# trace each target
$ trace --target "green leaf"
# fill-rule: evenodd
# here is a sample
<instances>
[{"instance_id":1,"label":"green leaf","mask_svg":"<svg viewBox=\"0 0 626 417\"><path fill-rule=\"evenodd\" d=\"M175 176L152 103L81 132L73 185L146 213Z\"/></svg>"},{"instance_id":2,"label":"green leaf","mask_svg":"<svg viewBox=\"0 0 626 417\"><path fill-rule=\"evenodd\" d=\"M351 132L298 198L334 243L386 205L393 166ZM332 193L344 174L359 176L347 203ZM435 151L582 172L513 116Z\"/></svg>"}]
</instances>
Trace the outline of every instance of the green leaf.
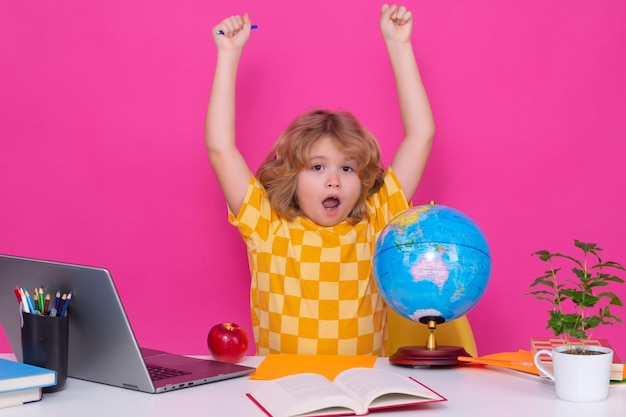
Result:
<instances>
[{"instance_id":1,"label":"green leaf","mask_svg":"<svg viewBox=\"0 0 626 417\"><path fill-rule=\"evenodd\" d=\"M604 281L597 281L595 280L591 282L588 285L589 288L593 288L603 286L608 286L609 284L608 282Z\"/></svg>"},{"instance_id":2,"label":"green leaf","mask_svg":"<svg viewBox=\"0 0 626 417\"><path fill-rule=\"evenodd\" d=\"M570 289L565 289L561 291L562 295L567 297L571 299L576 305L583 307L592 307L596 305L600 299L597 297L590 294L586 291L582 291Z\"/></svg>"},{"instance_id":3,"label":"green leaf","mask_svg":"<svg viewBox=\"0 0 626 417\"><path fill-rule=\"evenodd\" d=\"M585 340L589 338L583 330L575 329L573 329L567 332L567 333L574 338L577 339Z\"/></svg>"},{"instance_id":4,"label":"green leaf","mask_svg":"<svg viewBox=\"0 0 626 417\"><path fill-rule=\"evenodd\" d=\"M610 305L623 306L623 304L619 297L613 293L609 292L603 292L599 294L598 293L598 298L609 298L610 300L608 304Z\"/></svg>"},{"instance_id":5,"label":"green leaf","mask_svg":"<svg viewBox=\"0 0 626 417\"><path fill-rule=\"evenodd\" d=\"M622 323L622 320L618 317L610 313L610 308L608 304L604 309L604 311L601 307L600 312L600 316L605 319L610 319L605 323L602 324L612 324L614 323L609 320L613 320L613 321L618 323Z\"/></svg>"},{"instance_id":6,"label":"green leaf","mask_svg":"<svg viewBox=\"0 0 626 417\"><path fill-rule=\"evenodd\" d=\"M591 316L583 319L582 321L584 324L583 328L584 327L585 329L594 328L598 326L602 321L601 317L595 316Z\"/></svg>"},{"instance_id":7,"label":"green leaf","mask_svg":"<svg viewBox=\"0 0 626 417\"><path fill-rule=\"evenodd\" d=\"M619 270L626 271L626 267L625 267L619 263L612 261L605 261L607 262L603 262L596 264L589 268L590 269L614 268Z\"/></svg>"},{"instance_id":8,"label":"green leaf","mask_svg":"<svg viewBox=\"0 0 626 417\"><path fill-rule=\"evenodd\" d=\"M554 305L554 297L549 297L535 296L535 299L549 302L550 304Z\"/></svg>"},{"instance_id":9,"label":"green leaf","mask_svg":"<svg viewBox=\"0 0 626 417\"><path fill-rule=\"evenodd\" d=\"M525 294L528 295L535 295L533 296L542 295L548 295L552 297L555 295L553 291L543 290L537 290Z\"/></svg>"},{"instance_id":10,"label":"green leaf","mask_svg":"<svg viewBox=\"0 0 626 417\"><path fill-rule=\"evenodd\" d=\"M593 243L585 243L578 240L574 240L574 245L579 248L583 250L586 254L587 253L594 251L602 251L602 249L597 247L597 244Z\"/></svg>"},{"instance_id":11,"label":"green leaf","mask_svg":"<svg viewBox=\"0 0 626 417\"><path fill-rule=\"evenodd\" d=\"M573 267L575 268L572 268L572 272L581 280L587 280L590 278L588 272L582 269Z\"/></svg>"},{"instance_id":12,"label":"green leaf","mask_svg":"<svg viewBox=\"0 0 626 417\"><path fill-rule=\"evenodd\" d=\"M532 255L535 255L539 257L539 259L545 262L549 261L552 255L546 250L541 250L533 253Z\"/></svg>"},{"instance_id":13,"label":"green leaf","mask_svg":"<svg viewBox=\"0 0 626 417\"><path fill-rule=\"evenodd\" d=\"M625 282L624 279L621 278L616 276L609 276L604 278L607 282L608 281L619 283L623 283Z\"/></svg>"},{"instance_id":14,"label":"green leaf","mask_svg":"<svg viewBox=\"0 0 626 417\"><path fill-rule=\"evenodd\" d=\"M551 258L559 258L566 259L572 262L577 265L581 268L583 267L583 263L577 259L571 256L559 253L553 253L552 255L551 253Z\"/></svg>"},{"instance_id":15,"label":"green leaf","mask_svg":"<svg viewBox=\"0 0 626 417\"><path fill-rule=\"evenodd\" d=\"M579 321L581 320L581 316L578 314L562 314L560 319L563 323L570 324L574 324Z\"/></svg>"},{"instance_id":16,"label":"green leaf","mask_svg":"<svg viewBox=\"0 0 626 417\"><path fill-rule=\"evenodd\" d=\"M531 284L530 285L531 288L537 285L544 285L550 287L554 287L554 280L546 276L542 276L535 279L535 281Z\"/></svg>"}]
</instances>

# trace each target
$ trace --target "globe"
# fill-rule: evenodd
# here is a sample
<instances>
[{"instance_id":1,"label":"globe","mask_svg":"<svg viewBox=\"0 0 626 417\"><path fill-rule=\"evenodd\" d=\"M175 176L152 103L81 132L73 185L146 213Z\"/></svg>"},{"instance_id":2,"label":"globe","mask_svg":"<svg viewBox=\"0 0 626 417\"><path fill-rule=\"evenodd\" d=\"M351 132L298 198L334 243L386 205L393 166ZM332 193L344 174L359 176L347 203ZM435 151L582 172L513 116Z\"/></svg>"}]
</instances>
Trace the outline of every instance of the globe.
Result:
<instances>
[{"instance_id":1,"label":"globe","mask_svg":"<svg viewBox=\"0 0 626 417\"><path fill-rule=\"evenodd\" d=\"M458 210L441 205L429 204L411 208L397 215L383 230L376 243L373 258L373 272L376 284L383 298L391 308L404 317L417 322L427 323L433 319L440 323L461 317L473 308L483 296L487 286L491 270L491 255L484 235L474 221Z\"/></svg>"}]
</instances>

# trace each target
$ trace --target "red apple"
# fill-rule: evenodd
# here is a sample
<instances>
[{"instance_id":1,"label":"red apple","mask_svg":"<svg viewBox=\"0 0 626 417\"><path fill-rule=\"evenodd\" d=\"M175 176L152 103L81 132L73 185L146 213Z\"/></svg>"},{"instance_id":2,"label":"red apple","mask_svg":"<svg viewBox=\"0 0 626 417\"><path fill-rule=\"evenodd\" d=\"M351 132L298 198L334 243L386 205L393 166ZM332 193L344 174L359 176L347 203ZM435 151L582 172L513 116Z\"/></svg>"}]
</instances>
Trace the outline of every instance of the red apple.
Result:
<instances>
[{"instance_id":1,"label":"red apple","mask_svg":"<svg viewBox=\"0 0 626 417\"><path fill-rule=\"evenodd\" d=\"M208 347L211 354L215 360L223 362L234 363L240 361L246 354L248 347L248 338L245 329L237 324L229 322L224 322L213 326L208 333L207 342Z\"/></svg>"}]
</instances>

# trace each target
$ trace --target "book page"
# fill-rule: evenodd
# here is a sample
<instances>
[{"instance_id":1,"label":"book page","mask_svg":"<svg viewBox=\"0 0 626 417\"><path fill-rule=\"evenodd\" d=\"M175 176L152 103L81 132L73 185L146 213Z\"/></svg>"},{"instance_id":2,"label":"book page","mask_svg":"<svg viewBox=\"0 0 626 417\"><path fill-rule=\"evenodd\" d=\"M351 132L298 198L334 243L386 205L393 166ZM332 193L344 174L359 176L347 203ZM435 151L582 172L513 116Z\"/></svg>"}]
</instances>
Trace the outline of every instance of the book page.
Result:
<instances>
[{"instance_id":1,"label":"book page","mask_svg":"<svg viewBox=\"0 0 626 417\"><path fill-rule=\"evenodd\" d=\"M375 408L388 406L421 402L427 402L433 400L444 400L444 398L424 387L408 377L397 374L390 371L366 368L356 368L343 372L335 378L335 383L349 394L360 400L364 407L369 408Z\"/></svg>"},{"instance_id":2,"label":"book page","mask_svg":"<svg viewBox=\"0 0 626 417\"><path fill-rule=\"evenodd\" d=\"M367 410L360 406L357 401L349 397L338 387L326 378L317 374L298 374L269 381L265 381L261 387L253 392L250 396L269 412L272 416L277 417L314 415L346 413L351 411L357 414L364 414ZM342 410L337 410L336 407L342 407Z\"/></svg>"}]
</instances>

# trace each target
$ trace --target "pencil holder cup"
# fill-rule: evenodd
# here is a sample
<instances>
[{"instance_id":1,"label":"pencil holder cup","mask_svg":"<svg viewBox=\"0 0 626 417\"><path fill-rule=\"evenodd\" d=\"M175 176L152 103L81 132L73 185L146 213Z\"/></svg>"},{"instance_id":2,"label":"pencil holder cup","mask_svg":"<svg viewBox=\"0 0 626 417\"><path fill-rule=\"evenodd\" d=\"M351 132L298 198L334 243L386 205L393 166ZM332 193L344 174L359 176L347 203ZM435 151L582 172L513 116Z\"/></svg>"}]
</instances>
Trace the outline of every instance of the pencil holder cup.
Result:
<instances>
[{"instance_id":1,"label":"pencil holder cup","mask_svg":"<svg viewBox=\"0 0 626 417\"><path fill-rule=\"evenodd\" d=\"M68 370L69 317L55 317L25 313L23 315L23 325L21 329L21 335L23 362L29 364L56 371L57 375L57 384L53 386L43 388L43 392L48 393L58 391L62 389L66 383Z\"/></svg>"}]
</instances>

